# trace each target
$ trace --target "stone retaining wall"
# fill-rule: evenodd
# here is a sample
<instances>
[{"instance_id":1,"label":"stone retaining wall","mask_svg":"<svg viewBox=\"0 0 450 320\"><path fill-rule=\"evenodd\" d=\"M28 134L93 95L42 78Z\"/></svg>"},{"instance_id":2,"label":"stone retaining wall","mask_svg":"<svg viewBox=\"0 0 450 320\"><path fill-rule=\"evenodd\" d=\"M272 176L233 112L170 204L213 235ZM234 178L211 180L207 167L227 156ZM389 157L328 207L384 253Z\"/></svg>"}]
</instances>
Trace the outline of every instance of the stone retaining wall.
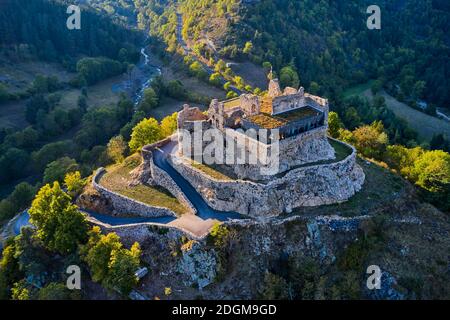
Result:
<instances>
[{"instance_id":1,"label":"stone retaining wall","mask_svg":"<svg viewBox=\"0 0 450 320\"><path fill-rule=\"evenodd\" d=\"M328 164L323 164L297 168L289 171L282 177L271 181L266 184L242 180L235 180L231 181L214 179L201 171L191 166L189 162L182 158L171 159L172 166L195 187L211 207L220 211L235 211L249 216L258 217L276 216L284 212L290 212L295 208L303 206L316 206L344 202L361 189L365 178L364 172L356 162L356 151L352 146L343 143L352 149L352 153L346 158L341 161Z\"/></svg>"},{"instance_id":2,"label":"stone retaining wall","mask_svg":"<svg viewBox=\"0 0 450 320\"><path fill-rule=\"evenodd\" d=\"M169 175L169 174L154 164L152 151L156 148L161 147L170 141L172 137L170 137L157 143L150 145L144 147L141 152L143 160L143 163L146 163L150 165L150 169L151 175L147 181L144 181L149 184L158 185L166 189L173 195L187 208L191 211L190 213L194 214L197 212L195 208L189 199L185 195L182 191Z\"/></svg>"},{"instance_id":3,"label":"stone retaining wall","mask_svg":"<svg viewBox=\"0 0 450 320\"><path fill-rule=\"evenodd\" d=\"M92 185L94 189L98 191L101 195L110 201L114 209L114 213L118 215L135 215L145 217L152 217L173 216L177 215L171 210L167 208L152 206L119 194L108 189L99 184L100 179L106 171L104 168L99 168L95 174L92 180Z\"/></svg>"},{"instance_id":4,"label":"stone retaining wall","mask_svg":"<svg viewBox=\"0 0 450 320\"><path fill-rule=\"evenodd\" d=\"M160 234L168 239L177 239L184 235L190 239L201 241L209 234L207 233L198 236L181 227L177 227L165 224L146 222L133 224L112 226L101 222L92 217L88 216L87 218L90 223L94 225L99 226L104 233L114 232L121 237L125 244L130 245L136 241L142 243L148 238L151 233L158 233Z\"/></svg>"}]
</instances>

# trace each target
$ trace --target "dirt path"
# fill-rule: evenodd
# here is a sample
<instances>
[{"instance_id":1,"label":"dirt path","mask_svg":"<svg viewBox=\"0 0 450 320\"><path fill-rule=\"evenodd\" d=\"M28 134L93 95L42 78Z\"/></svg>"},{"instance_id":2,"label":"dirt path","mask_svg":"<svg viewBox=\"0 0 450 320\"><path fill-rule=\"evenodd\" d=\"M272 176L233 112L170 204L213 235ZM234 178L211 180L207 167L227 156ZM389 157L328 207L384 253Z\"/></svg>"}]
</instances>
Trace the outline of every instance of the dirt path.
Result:
<instances>
[{"instance_id":1,"label":"dirt path","mask_svg":"<svg viewBox=\"0 0 450 320\"><path fill-rule=\"evenodd\" d=\"M450 138L450 123L446 121L429 115L414 109L396 99L384 91L379 94L384 97L388 108L398 117L405 120L411 128L418 132L420 138L427 141L431 140L434 134L438 134L442 133ZM363 96L370 100L374 99L370 89L363 91Z\"/></svg>"},{"instance_id":2,"label":"dirt path","mask_svg":"<svg viewBox=\"0 0 450 320\"><path fill-rule=\"evenodd\" d=\"M208 233L209 231L218 220L210 219L205 220L195 215L191 214L184 214L179 218L167 224L171 226L187 230L198 237L201 237Z\"/></svg>"}]
</instances>

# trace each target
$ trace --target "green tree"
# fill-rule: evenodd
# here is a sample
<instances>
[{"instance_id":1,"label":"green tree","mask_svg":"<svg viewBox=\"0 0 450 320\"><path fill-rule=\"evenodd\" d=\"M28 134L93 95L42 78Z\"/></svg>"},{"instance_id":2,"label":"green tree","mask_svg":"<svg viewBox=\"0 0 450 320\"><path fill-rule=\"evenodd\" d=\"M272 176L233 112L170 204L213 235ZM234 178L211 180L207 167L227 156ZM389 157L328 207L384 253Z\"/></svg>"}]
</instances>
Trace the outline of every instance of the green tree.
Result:
<instances>
[{"instance_id":1,"label":"green tree","mask_svg":"<svg viewBox=\"0 0 450 320\"><path fill-rule=\"evenodd\" d=\"M67 173L64 179L64 184L67 189L69 196L70 194L73 198L74 197L81 193L83 189L86 184L86 180L82 179L81 175L79 171L74 171L76 172L71 172Z\"/></svg>"},{"instance_id":2,"label":"green tree","mask_svg":"<svg viewBox=\"0 0 450 320\"><path fill-rule=\"evenodd\" d=\"M0 103L8 100L10 96L7 90L6 86L1 83L0 84Z\"/></svg>"},{"instance_id":3,"label":"green tree","mask_svg":"<svg viewBox=\"0 0 450 320\"><path fill-rule=\"evenodd\" d=\"M16 249L14 243L12 243L6 246L5 246L2 253L2 257L0 261L0 300L6 300L10 298L11 294L10 292L12 284L19 280L22 276L17 259L15 256Z\"/></svg>"},{"instance_id":4,"label":"green tree","mask_svg":"<svg viewBox=\"0 0 450 320\"><path fill-rule=\"evenodd\" d=\"M230 85L231 87L231 81L230 83L229 81L224 84L224 89L225 91L229 91Z\"/></svg>"},{"instance_id":5,"label":"green tree","mask_svg":"<svg viewBox=\"0 0 450 320\"><path fill-rule=\"evenodd\" d=\"M111 258L111 255L114 250L118 250L122 248L122 244L120 242L120 238L114 233L109 233L106 235L101 235L100 228L96 226L89 231L89 239L86 245L85 245L80 248L80 252L84 261L88 264L93 280L97 282L101 282L107 277L109 270L108 266Z\"/></svg>"},{"instance_id":6,"label":"green tree","mask_svg":"<svg viewBox=\"0 0 450 320\"><path fill-rule=\"evenodd\" d=\"M431 192L440 193L448 192L450 185L450 154L440 150L424 152L414 163L414 166L412 170L412 175L417 185Z\"/></svg>"},{"instance_id":7,"label":"green tree","mask_svg":"<svg viewBox=\"0 0 450 320\"><path fill-rule=\"evenodd\" d=\"M124 139L120 134L119 136L112 137L107 146L107 153L110 158L116 163L119 163L123 161L125 157L126 153L128 147Z\"/></svg>"},{"instance_id":8,"label":"green tree","mask_svg":"<svg viewBox=\"0 0 450 320\"><path fill-rule=\"evenodd\" d=\"M233 91L229 91L226 96L226 99L231 99L237 97L238 97L237 93Z\"/></svg>"},{"instance_id":9,"label":"green tree","mask_svg":"<svg viewBox=\"0 0 450 320\"><path fill-rule=\"evenodd\" d=\"M37 298L39 299L37 300L77 300L77 294L73 291L69 290L65 284L52 282L47 285L39 290Z\"/></svg>"},{"instance_id":10,"label":"green tree","mask_svg":"<svg viewBox=\"0 0 450 320\"><path fill-rule=\"evenodd\" d=\"M280 72L280 83L282 87L287 87L287 86L291 87L298 88L300 83L298 73L294 70L292 66L287 66L283 68L282 68Z\"/></svg>"},{"instance_id":11,"label":"green tree","mask_svg":"<svg viewBox=\"0 0 450 320\"><path fill-rule=\"evenodd\" d=\"M17 208L11 201L7 199L4 199L0 201L0 221L2 222L11 218L17 213Z\"/></svg>"},{"instance_id":12,"label":"green tree","mask_svg":"<svg viewBox=\"0 0 450 320\"><path fill-rule=\"evenodd\" d=\"M205 79L207 77L207 73L205 69L203 67L200 62L196 61L195 61L189 66L189 70L191 74L201 79Z\"/></svg>"},{"instance_id":13,"label":"green tree","mask_svg":"<svg viewBox=\"0 0 450 320\"><path fill-rule=\"evenodd\" d=\"M158 97L153 88L149 88L145 89L144 94L142 101L139 105L139 110L142 110L145 114L149 114L150 111L158 106L159 102L159 101Z\"/></svg>"},{"instance_id":14,"label":"green tree","mask_svg":"<svg viewBox=\"0 0 450 320\"><path fill-rule=\"evenodd\" d=\"M415 100L423 98L423 96L425 89L426 85L425 81L416 81L414 85L412 91L412 95Z\"/></svg>"},{"instance_id":15,"label":"green tree","mask_svg":"<svg viewBox=\"0 0 450 320\"><path fill-rule=\"evenodd\" d=\"M21 182L15 186L14 190L7 199L12 202L17 209L17 210L21 210L24 209L29 206L34 197L36 192L36 188L26 182Z\"/></svg>"},{"instance_id":16,"label":"green tree","mask_svg":"<svg viewBox=\"0 0 450 320\"><path fill-rule=\"evenodd\" d=\"M62 157L71 155L73 150L74 146L72 142L68 140L64 141L60 141L52 143L47 144L37 151L33 152L31 156L34 164L35 170L41 173L49 163L57 159Z\"/></svg>"},{"instance_id":17,"label":"green tree","mask_svg":"<svg viewBox=\"0 0 450 320\"><path fill-rule=\"evenodd\" d=\"M320 89L320 85L316 82L312 81L310 84L309 92L312 94L316 95L319 94Z\"/></svg>"},{"instance_id":18,"label":"green tree","mask_svg":"<svg viewBox=\"0 0 450 320\"><path fill-rule=\"evenodd\" d=\"M352 129L360 125L361 123L361 119L356 108L352 107L350 107L346 109L344 116L345 123L348 125L348 128Z\"/></svg>"},{"instance_id":19,"label":"green tree","mask_svg":"<svg viewBox=\"0 0 450 320\"><path fill-rule=\"evenodd\" d=\"M220 87L221 83L221 74L216 72L216 73L211 74L210 79L209 77L209 82L213 85L219 87Z\"/></svg>"},{"instance_id":20,"label":"green tree","mask_svg":"<svg viewBox=\"0 0 450 320\"><path fill-rule=\"evenodd\" d=\"M272 273L267 272L264 277L264 285L262 293L262 299L273 300L288 300L288 285L286 281L281 277Z\"/></svg>"},{"instance_id":21,"label":"green tree","mask_svg":"<svg viewBox=\"0 0 450 320\"><path fill-rule=\"evenodd\" d=\"M139 268L141 251L138 243L134 243L130 250L124 248L118 235L114 233L109 233L105 235L101 235L99 227L94 227L89 232L89 239L86 245L81 246L80 251L82 258L88 265L91 271L92 279L97 282L101 282L107 289L117 289L125 294L129 293L134 285L136 285L138 280L135 275L136 270Z\"/></svg>"},{"instance_id":22,"label":"green tree","mask_svg":"<svg viewBox=\"0 0 450 320\"><path fill-rule=\"evenodd\" d=\"M0 181L5 182L13 180L22 177L26 175L29 162L29 156L27 152L23 150L15 148L9 148L4 154L0 155Z\"/></svg>"},{"instance_id":23,"label":"green tree","mask_svg":"<svg viewBox=\"0 0 450 320\"><path fill-rule=\"evenodd\" d=\"M382 82L379 80L375 80L372 85L371 87L371 91L373 95L376 95L382 88Z\"/></svg>"},{"instance_id":24,"label":"green tree","mask_svg":"<svg viewBox=\"0 0 450 320\"><path fill-rule=\"evenodd\" d=\"M166 87L167 93L170 97L181 100L186 98L187 94L186 90L183 85L181 81L177 80L172 80L167 83Z\"/></svg>"},{"instance_id":25,"label":"green tree","mask_svg":"<svg viewBox=\"0 0 450 320\"><path fill-rule=\"evenodd\" d=\"M152 118L148 118L141 121L134 127L131 135L131 139L129 143L130 150L133 152L140 150L145 145L153 143L161 139L162 137L161 127L159 125L156 119Z\"/></svg>"},{"instance_id":26,"label":"green tree","mask_svg":"<svg viewBox=\"0 0 450 320\"><path fill-rule=\"evenodd\" d=\"M226 68L226 63L221 59L219 59L216 64L215 68L215 72L218 73L223 72Z\"/></svg>"},{"instance_id":27,"label":"green tree","mask_svg":"<svg viewBox=\"0 0 450 320\"><path fill-rule=\"evenodd\" d=\"M165 117L161 122L161 132L164 137L166 137L172 135L177 129L177 119L178 113L176 112L172 113L174 114Z\"/></svg>"},{"instance_id":28,"label":"green tree","mask_svg":"<svg viewBox=\"0 0 450 320\"><path fill-rule=\"evenodd\" d=\"M217 248L224 248L228 242L228 238L230 234L230 230L227 227L220 223L215 223L213 227L212 227L207 239L208 244L213 245Z\"/></svg>"},{"instance_id":29,"label":"green tree","mask_svg":"<svg viewBox=\"0 0 450 320\"><path fill-rule=\"evenodd\" d=\"M23 280L20 281L15 283L12 289L11 290L12 293L11 298L14 300L29 300L30 298L30 291L27 287L26 284L27 283Z\"/></svg>"},{"instance_id":30,"label":"green tree","mask_svg":"<svg viewBox=\"0 0 450 320\"><path fill-rule=\"evenodd\" d=\"M272 68L272 64L270 62L266 61L262 63L262 67L265 69L266 73L270 72L270 71Z\"/></svg>"},{"instance_id":31,"label":"green tree","mask_svg":"<svg viewBox=\"0 0 450 320\"><path fill-rule=\"evenodd\" d=\"M53 187L48 184L41 188L33 202L29 211L30 217L30 222L37 227L37 237L42 240L44 244L49 250L58 252L64 254L73 253L80 243L84 242L87 236L87 223L85 217L71 201L71 197L62 190L58 182L54 182Z\"/></svg>"},{"instance_id":32,"label":"green tree","mask_svg":"<svg viewBox=\"0 0 450 320\"><path fill-rule=\"evenodd\" d=\"M339 138L339 130L343 128L343 125L337 113L335 112L329 112L328 121L328 132L331 137L335 138Z\"/></svg>"},{"instance_id":33,"label":"green tree","mask_svg":"<svg viewBox=\"0 0 450 320\"><path fill-rule=\"evenodd\" d=\"M124 294L128 294L137 283L138 279L135 274L139 267L140 263L140 258L141 252L139 244L136 241L129 250L121 248L120 250L112 250L110 260L108 265L109 271L105 283L106 287L120 289L118 290Z\"/></svg>"},{"instance_id":34,"label":"green tree","mask_svg":"<svg viewBox=\"0 0 450 320\"><path fill-rule=\"evenodd\" d=\"M383 126L381 122L375 122L368 126L363 126L358 128L353 132L353 136L355 141L355 145L359 152L361 152L364 156L379 159L384 154L386 147L388 143L388 139L387 135L384 131Z\"/></svg>"},{"instance_id":35,"label":"green tree","mask_svg":"<svg viewBox=\"0 0 450 320\"><path fill-rule=\"evenodd\" d=\"M48 164L44 172L44 180L43 178L44 183L51 183L55 181L62 182L64 179L67 173L78 171L79 167L75 160L68 157L62 157Z\"/></svg>"},{"instance_id":36,"label":"green tree","mask_svg":"<svg viewBox=\"0 0 450 320\"><path fill-rule=\"evenodd\" d=\"M243 51L244 54L250 54L252 52L253 46L252 42L248 41L245 44Z\"/></svg>"}]
</instances>

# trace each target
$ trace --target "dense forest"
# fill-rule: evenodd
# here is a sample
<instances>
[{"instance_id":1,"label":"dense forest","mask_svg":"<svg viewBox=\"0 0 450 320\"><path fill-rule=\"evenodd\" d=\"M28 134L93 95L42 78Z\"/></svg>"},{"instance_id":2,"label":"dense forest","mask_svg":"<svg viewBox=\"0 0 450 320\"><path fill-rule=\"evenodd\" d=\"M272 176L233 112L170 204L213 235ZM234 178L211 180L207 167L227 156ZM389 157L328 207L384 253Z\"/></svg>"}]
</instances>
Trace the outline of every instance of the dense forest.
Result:
<instances>
[{"instance_id":1,"label":"dense forest","mask_svg":"<svg viewBox=\"0 0 450 320\"><path fill-rule=\"evenodd\" d=\"M69 33L66 27L68 1L45 1L41 0L29 1L20 1L8 0L0 2L0 53L11 59L19 60L30 54L46 60L63 62L74 68L78 57L82 55L93 56L103 56L118 60L120 50L124 48L132 52L136 43L142 38L141 34L130 30L121 25L112 22L110 18L89 10L84 10L82 20L82 30L75 30Z\"/></svg>"},{"instance_id":2,"label":"dense forest","mask_svg":"<svg viewBox=\"0 0 450 320\"><path fill-rule=\"evenodd\" d=\"M367 7L373 3L365 0L351 1L297 1L287 0L271 1L265 0L242 3L234 0L212 1L196 1L186 0L180 2L179 10L184 14L183 38L197 40L214 39L222 56L234 59L249 59L259 64L270 62L278 72L286 65L290 65L298 71L302 85L308 90L312 88L335 101L340 100L343 89L351 85L377 79L391 92L401 99L411 103L424 99L435 106L446 108L450 105L450 61L450 38L447 31L450 19L450 5L444 0L377 1L382 14L382 30L370 30L366 27ZM154 17L161 12L161 3L168 5L169 1L149 1L143 12L147 13L170 47L174 44L175 38L173 32L174 10L169 7L166 18Z\"/></svg>"}]
</instances>

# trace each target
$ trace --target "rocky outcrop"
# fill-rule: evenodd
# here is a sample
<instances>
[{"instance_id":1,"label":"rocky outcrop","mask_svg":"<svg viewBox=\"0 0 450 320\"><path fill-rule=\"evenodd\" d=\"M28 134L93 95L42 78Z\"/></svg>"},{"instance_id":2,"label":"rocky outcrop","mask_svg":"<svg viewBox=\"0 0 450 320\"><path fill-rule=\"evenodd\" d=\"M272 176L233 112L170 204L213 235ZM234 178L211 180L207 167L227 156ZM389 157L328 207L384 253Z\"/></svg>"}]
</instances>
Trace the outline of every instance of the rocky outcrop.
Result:
<instances>
[{"instance_id":1,"label":"rocky outcrop","mask_svg":"<svg viewBox=\"0 0 450 320\"><path fill-rule=\"evenodd\" d=\"M213 282L217 274L217 263L218 259L216 253L213 249L209 250L205 250L201 244L195 241L190 241L181 247L182 253L182 257L176 269L179 273L183 275L184 280L183 283L187 286L195 286L201 289Z\"/></svg>"},{"instance_id":2,"label":"rocky outcrop","mask_svg":"<svg viewBox=\"0 0 450 320\"><path fill-rule=\"evenodd\" d=\"M114 208L109 200L103 196L103 195L90 185L85 188L83 193L76 198L75 204L79 207L89 211L96 212L104 214L111 214L114 212Z\"/></svg>"}]
</instances>

